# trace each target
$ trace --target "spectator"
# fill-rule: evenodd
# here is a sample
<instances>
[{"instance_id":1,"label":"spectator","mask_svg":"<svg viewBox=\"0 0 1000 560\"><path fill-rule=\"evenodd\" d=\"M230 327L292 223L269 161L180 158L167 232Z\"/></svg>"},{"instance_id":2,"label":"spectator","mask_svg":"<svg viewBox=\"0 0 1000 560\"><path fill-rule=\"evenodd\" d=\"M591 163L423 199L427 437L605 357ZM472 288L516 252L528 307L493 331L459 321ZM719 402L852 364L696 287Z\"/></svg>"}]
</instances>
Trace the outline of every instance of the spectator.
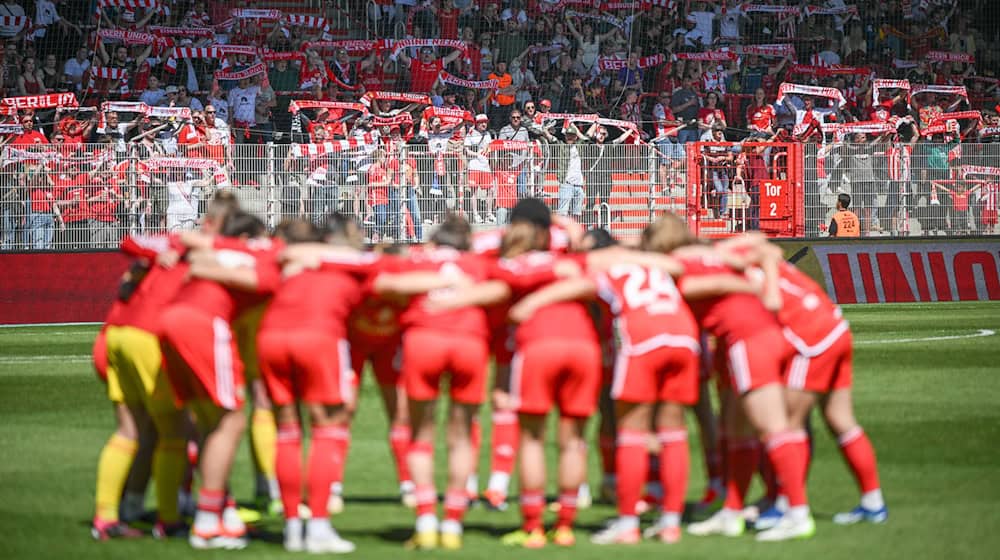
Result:
<instances>
[{"instance_id":1,"label":"spectator","mask_svg":"<svg viewBox=\"0 0 1000 560\"><path fill-rule=\"evenodd\" d=\"M70 84L72 89L78 92L83 89L84 76L88 73L91 65L89 58L89 52L86 47L82 46L77 49L75 57L71 58L64 64L63 71L63 77L64 81Z\"/></svg>"},{"instance_id":2,"label":"spectator","mask_svg":"<svg viewBox=\"0 0 1000 560\"><path fill-rule=\"evenodd\" d=\"M36 68L35 58L25 58L22 63L20 75L17 79L17 95L21 96L36 95L40 95L48 93L44 85L43 78L41 70Z\"/></svg>"},{"instance_id":3,"label":"spectator","mask_svg":"<svg viewBox=\"0 0 1000 560\"><path fill-rule=\"evenodd\" d=\"M497 60L495 71L488 76L488 80L496 80L498 85L496 89L491 94L490 98L491 108L490 112L491 118L495 122L506 122L509 118L509 116L514 107L516 88L513 84L513 78L507 71L507 65L505 60Z\"/></svg>"},{"instance_id":4,"label":"spectator","mask_svg":"<svg viewBox=\"0 0 1000 560\"><path fill-rule=\"evenodd\" d=\"M475 116L475 125L473 130L466 135L464 142L464 154L467 161L469 190L472 208L473 223L484 223L484 217L480 213L480 202L484 203L486 222L495 223L496 219L493 210L495 187L492 173L487 156L492 140L492 134L488 131L489 125L489 118L484 113Z\"/></svg>"},{"instance_id":5,"label":"spectator","mask_svg":"<svg viewBox=\"0 0 1000 560\"><path fill-rule=\"evenodd\" d=\"M154 75L149 77L146 89L143 92L139 97L139 101L150 106L158 106L166 97L166 91L160 87L160 82L158 77Z\"/></svg>"},{"instance_id":6,"label":"spectator","mask_svg":"<svg viewBox=\"0 0 1000 560\"><path fill-rule=\"evenodd\" d=\"M699 99L694 90L694 81L690 80L682 84L680 88L674 91L671 100L671 110L676 117L683 122L688 123L688 126L680 130L678 134L678 142L682 144L690 142L697 141L700 135L698 128L690 124L698 119L700 109L699 104Z\"/></svg>"},{"instance_id":7,"label":"spectator","mask_svg":"<svg viewBox=\"0 0 1000 560\"><path fill-rule=\"evenodd\" d=\"M429 93L445 66L458 59L463 51L456 49L441 59L435 59L434 52L431 47L421 47L419 59L411 59L403 49L398 53L398 58L403 65L409 68L410 74L410 91L421 93Z\"/></svg>"},{"instance_id":8,"label":"spectator","mask_svg":"<svg viewBox=\"0 0 1000 560\"><path fill-rule=\"evenodd\" d=\"M189 95L189 91L187 87L182 85L177 87L177 99L169 106L180 107L185 107L189 108L193 111L203 111L205 106L196 98ZM232 108L232 103L229 104Z\"/></svg>"},{"instance_id":9,"label":"spectator","mask_svg":"<svg viewBox=\"0 0 1000 560\"><path fill-rule=\"evenodd\" d=\"M583 156L579 140L580 132L572 122L563 131L565 143L552 146L551 158L556 169L556 175L559 186L557 211L560 215L573 217L579 221L582 215L585 196L583 168Z\"/></svg>"},{"instance_id":10,"label":"spectator","mask_svg":"<svg viewBox=\"0 0 1000 560\"><path fill-rule=\"evenodd\" d=\"M54 205L55 199L52 180L41 165L36 162L30 162L26 164L21 183L25 185L29 193L29 201L26 222L26 245L33 250L43 250L50 249L52 245L56 220L61 220L58 205Z\"/></svg>"},{"instance_id":11,"label":"spectator","mask_svg":"<svg viewBox=\"0 0 1000 560\"><path fill-rule=\"evenodd\" d=\"M14 137L10 144L16 147L23 147L32 146L40 144L49 144L48 140L42 132L34 128L34 119L33 115L26 115L21 117L20 121L23 131L22 133Z\"/></svg>"}]
</instances>

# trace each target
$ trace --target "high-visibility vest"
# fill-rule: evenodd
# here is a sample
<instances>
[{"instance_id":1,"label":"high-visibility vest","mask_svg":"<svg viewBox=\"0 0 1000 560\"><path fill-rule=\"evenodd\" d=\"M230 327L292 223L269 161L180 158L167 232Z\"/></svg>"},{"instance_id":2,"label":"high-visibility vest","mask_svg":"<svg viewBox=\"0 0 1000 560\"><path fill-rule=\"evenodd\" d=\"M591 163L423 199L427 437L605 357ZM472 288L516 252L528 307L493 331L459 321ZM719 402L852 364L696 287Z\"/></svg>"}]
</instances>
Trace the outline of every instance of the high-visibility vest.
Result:
<instances>
[{"instance_id":1,"label":"high-visibility vest","mask_svg":"<svg viewBox=\"0 0 1000 560\"><path fill-rule=\"evenodd\" d=\"M860 226L858 218L854 213L848 210L839 210L833 216L833 220L837 225L836 237L860 237Z\"/></svg>"}]
</instances>

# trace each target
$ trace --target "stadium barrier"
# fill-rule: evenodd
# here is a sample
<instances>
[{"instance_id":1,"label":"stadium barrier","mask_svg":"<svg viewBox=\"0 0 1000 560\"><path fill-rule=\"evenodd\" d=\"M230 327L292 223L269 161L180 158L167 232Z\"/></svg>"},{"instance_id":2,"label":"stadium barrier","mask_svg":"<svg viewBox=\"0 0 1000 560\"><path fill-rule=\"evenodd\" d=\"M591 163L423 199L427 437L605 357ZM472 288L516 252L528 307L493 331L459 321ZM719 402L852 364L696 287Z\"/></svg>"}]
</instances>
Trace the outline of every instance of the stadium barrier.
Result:
<instances>
[{"instance_id":1,"label":"stadium barrier","mask_svg":"<svg viewBox=\"0 0 1000 560\"><path fill-rule=\"evenodd\" d=\"M461 212L480 229L505 224L509 210L520 197L535 196L545 199L555 211L574 216L587 227L604 227L622 239L636 239L644 226L664 212L682 214L697 234L718 238L748 230L761 230L775 237L824 237L839 194L850 194L865 237L947 235L996 235L1000 190L1000 144L869 144L861 142L820 145L759 141L676 144L667 139L633 144L621 136L604 144L506 140L462 141L434 134L421 141L388 136L378 143L363 135L317 144L200 144L192 146L153 142L63 145L5 146L0 171L0 250L6 252L111 249L126 233L172 231L195 227L209 199L218 190L233 190L245 208L273 226L285 218L316 218L335 209L353 215L364 223L369 242L422 242L446 212Z\"/></svg>"},{"instance_id":2,"label":"stadium barrier","mask_svg":"<svg viewBox=\"0 0 1000 560\"><path fill-rule=\"evenodd\" d=\"M1000 300L1000 240L987 238L950 239L871 239L862 241L824 240L777 240L787 259L824 286L835 302L842 304L865 303L892 303Z\"/></svg>"}]
</instances>

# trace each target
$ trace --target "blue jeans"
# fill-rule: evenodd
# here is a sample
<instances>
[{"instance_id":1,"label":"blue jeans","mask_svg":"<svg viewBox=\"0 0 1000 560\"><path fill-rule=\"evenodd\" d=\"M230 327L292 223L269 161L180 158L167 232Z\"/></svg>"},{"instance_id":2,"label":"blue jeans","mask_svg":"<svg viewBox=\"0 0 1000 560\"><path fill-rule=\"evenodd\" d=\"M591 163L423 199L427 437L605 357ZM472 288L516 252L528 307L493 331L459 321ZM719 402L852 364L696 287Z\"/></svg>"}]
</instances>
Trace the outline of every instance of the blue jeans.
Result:
<instances>
[{"instance_id":1,"label":"blue jeans","mask_svg":"<svg viewBox=\"0 0 1000 560\"><path fill-rule=\"evenodd\" d=\"M0 210L0 250L7 251L17 250L17 245L18 223L18 219L16 213L16 207L4 203Z\"/></svg>"},{"instance_id":2,"label":"blue jeans","mask_svg":"<svg viewBox=\"0 0 1000 560\"><path fill-rule=\"evenodd\" d=\"M517 195L518 199L522 199L527 197L527 178L528 174L526 169L522 168L520 172L517 177ZM527 163L523 163L521 167L527 167Z\"/></svg>"},{"instance_id":3,"label":"blue jeans","mask_svg":"<svg viewBox=\"0 0 1000 560\"><path fill-rule=\"evenodd\" d=\"M671 160L684 159L685 151L684 145L671 140L661 140L654 143L660 153L658 154L659 160L661 164L668 164Z\"/></svg>"},{"instance_id":4,"label":"blue jeans","mask_svg":"<svg viewBox=\"0 0 1000 560\"><path fill-rule=\"evenodd\" d=\"M387 227L389 207L388 203L387 204L373 205L372 208L375 218L375 230L381 235L385 235L388 229Z\"/></svg>"},{"instance_id":5,"label":"blue jeans","mask_svg":"<svg viewBox=\"0 0 1000 560\"><path fill-rule=\"evenodd\" d=\"M719 217L724 216L727 210L729 178L727 173L719 171L711 171L711 180L713 184L713 191L718 194L719 206Z\"/></svg>"},{"instance_id":6,"label":"blue jeans","mask_svg":"<svg viewBox=\"0 0 1000 560\"><path fill-rule=\"evenodd\" d=\"M677 137L677 142L680 144L684 144L697 141L699 140L701 135L700 131L696 128L686 128L679 131Z\"/></svg>"},{"instance_id":7,"label":"blue jeans","mask_svg":"<svg viewBox=\"0 0 1000 560\"><path fill-rule=\"evenodd\" d=\"M39 250L51 249L54 231L54 216L50 213L38 213L32 212L28 214L27 229L27 241L30 249Z\"/></svg>"},{"instance_id":8,"label":"blue jeans","mask_svg":"<svg viewBox=\"0 0 1000 560\"><path fill-rule=\"evenodd\" d=\"M558 196L558 202L557 213L564 216L578 216L582 215L585 193L583 187L579 185L574 185L567 183L563 183L559 185Z\"/></svg>"}]
</instances>

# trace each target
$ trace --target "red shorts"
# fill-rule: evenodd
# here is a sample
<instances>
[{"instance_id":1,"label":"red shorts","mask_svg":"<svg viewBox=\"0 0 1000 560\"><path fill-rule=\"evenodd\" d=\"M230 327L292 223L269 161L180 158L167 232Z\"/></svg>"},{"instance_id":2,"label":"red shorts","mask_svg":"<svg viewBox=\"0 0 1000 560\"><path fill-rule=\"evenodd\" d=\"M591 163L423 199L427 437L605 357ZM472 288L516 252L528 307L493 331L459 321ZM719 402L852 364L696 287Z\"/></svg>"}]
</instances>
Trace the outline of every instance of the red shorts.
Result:
<instances>
[{"instance_id":1,"label":"red shorts","mask_svg":"<svg viewBox=\"0 0 1000 560\"><path fill-rule=\"evenodd\" d=\"M487 341L477 337L425 328L411 328L404 333L402 341L402 376L408 397L415 400L428 401L438 399L440 381L445 372L450 373L450 396L454 401L466 404L481 404L484 400L489 364L489 351Z\"/></svg>"},{"instance_id":2,"label":"red shorts","mask_svg":"<svg viewBox=\"0 0 1000 560\"><path fill-rule=\"evenodd\" d=\"M726 346L726 365L729 374L728 379L730 386L740 395L772 383L781 383L783 373L788 362L795 353L794 349L778 329L768 329L757 333L751 337Z\"/></svg>"},{"instance_id":3,"label":"red shorts","mask_svg":"<svg viewBox=\"0 0 1000 560\"><path fill-rule=\"evenodd\" d=\"M272 401L278 405L290 405L297 401L333 405L349 402L354 400L353 373L351 367L349 346L346 340L338 339L327 333L308 330L289 331L285 330L260 331L256 340L261 373Z\"/></svg>"},{"instance_id":4,"label":"red shorts","mask_svg":"<svg viewBox=\"0 0 1000 560\"><path fill-rule=\"evenodd\" d=\"M809 356L799 353L792 358L784 372L785 384L789 388L826 394L837 389L845 389L851 387L853 374L852 362L853 354L853 338L850 331L846 330L827 349L815 356Z\"/></svg>"},{"instance_id":5,"label":"red shorts","mask_svg":"<svg viewBox=\"0 0 1000 560\"><path fill-rule=\"evenodd\" d=\"M108 369L108 361L106 337L107 326L105 325L96 336L92 350L92 359L95 370L98 376L103 382L107 382L108 376L107 367Z\"/></svg>"},{"instance_id":6,"label":"red shorts","mask_svg":"<svg viewBox=\"0 0 1000 560\"><path fill-rule=\"evenodd\" d=\"M384 386L394 386L402 384L402 379L400 374L401 350L401 340L399 336L385 337L369 337L361 335L356 335L350 339L350 351L351 363L354 367L355 383L359 383L366 361L370 361L372 371L378 384Z\"/></svg>"},{"instance_id":7,"label":"red shorts","mask_svg":"<svg viewBox=\"0 0 1000 560\"><path fill-rule=\"evenodd\" d=\"M633 403L671 402L692 405L697 402L699 394L699 354L690 348L671 346L661 346L639 355L620 353L616 363L610 394L613 399Z\"/></svg>"},{"instance_id":8,"label":"red shorts","mask_svg":"<svg viewBox=\"0 0 1000 560\"><path fill-rule=\"evenodd\" d=\"M166 309L161 316L161 347L168 375L178 406L195 399L209 399L219 407L229 410L240 410L245 400L245 384L243 364L229 322L222 318L208 315L198 309L187 306L174 306Z\"/></svg>"},{"instance_id":9,"label":"red shorts","mask_svg":"<svg viewBox=\"0 0 1000 560\"><path fill-rule=\"evenodd\" d=\"M489 172L473 170L468 171L468 179L471 187L483 189L491 189L494 185L494 181L493 174Z\"/></svg>"},{"instance_id":10,"label":"red shorts","mask_svg":"<svg viewBox=\"0 0 1000 560\"><path fill-rule=\"evenodd\" d=\"M511 393L518 405L518 411L527 414L546 414L556 405L564 417L588 417L596 411L599 394L602 365L601 346L594 342L575 340L549 339L531 342L516 353L511 366Z\"/></svg>"}]
</instances>

